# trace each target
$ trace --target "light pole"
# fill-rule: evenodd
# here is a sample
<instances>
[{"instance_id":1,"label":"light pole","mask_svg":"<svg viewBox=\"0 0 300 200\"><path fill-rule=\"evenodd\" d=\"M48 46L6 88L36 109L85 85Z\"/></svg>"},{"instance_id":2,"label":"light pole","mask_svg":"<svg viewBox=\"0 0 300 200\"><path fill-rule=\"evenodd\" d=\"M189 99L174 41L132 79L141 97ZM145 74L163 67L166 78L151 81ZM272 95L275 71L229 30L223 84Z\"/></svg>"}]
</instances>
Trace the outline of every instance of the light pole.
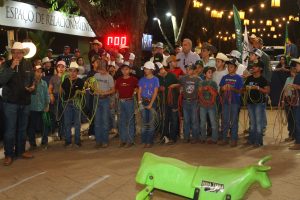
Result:
<instances>
[{"instance_id":1,"label":"light pole","mask_svg":"<svg viewBox=\"0 0 300 200\"><path fill-rule=\"evenodd\" d=\"M162 34L168 45L171 49L171 50L175 50L174 49L172 45L166 35L161 26L161 22L159 18L155 17L154 16L153 20L158 22L159 27Z\"/></svg>"},{"instance_id":2,"label":"light pole","mask_svg":"<svg viewBox=\"0 0 300 200\"><path fill-rule=\"evenodd\" d=\"M176 17L174 15L173 16L171 12L167 12L166 15L167 17L171 17L172 26L173 28L174 38L175 42L178 34L178 27Z\"/></svg>"}]
</instances>

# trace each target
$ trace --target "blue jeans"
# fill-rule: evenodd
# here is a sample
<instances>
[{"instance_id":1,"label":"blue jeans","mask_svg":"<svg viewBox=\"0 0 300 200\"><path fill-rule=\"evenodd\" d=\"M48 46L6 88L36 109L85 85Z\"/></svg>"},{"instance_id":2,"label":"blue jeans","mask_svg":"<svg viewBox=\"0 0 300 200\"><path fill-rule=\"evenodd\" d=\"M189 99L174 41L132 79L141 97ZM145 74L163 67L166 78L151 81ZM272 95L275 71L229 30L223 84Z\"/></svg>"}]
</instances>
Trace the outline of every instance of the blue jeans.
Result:
<instances>
[{"instance_id":1,"label":"blue jeans","mask_svg":"<svg viewBox=\"0 0 300 200\"><path fill-rule=\"evenodd\" d=\"M135 132L135 124L134 105L134 100L121 100L120 98L119 105L120 114L119 125L119 130L120 138L121 142L128 143L132 143L134 142Z\"/></svg>"},{"instance_id":2,"label":"blue jeans","mask_svg":"<svg viewBox=\"0 0 300 200\"><path fill-rule=\"evenodd\" d=\"M151 110L145 109L145 108L141 110L142 124L141 135L141 139L143 144L153 144L154 142L154 137L155 129L157 128L153 122L155 115L154 117L153 112L156 112L156 103L153 103L152 108ZM143 106L145 107L145 106L149 105L149 102L143 102Z\"/></svg>"},{"instance_id":3,"label":"blue jeans","mask_svg":"<svg viewBox=\"0 0 300 200\"><path fill-rule=\"evenodd\" d=\"M42 117L43 113L43 111L30 111L30 117L28 131L28 139L31 146L36 146L36 131L41 131L42 135L42 140L41 144L44 145L48 144L48 138L49 128L45 125Z\"/></svg>"},{"instance_id":4,"label":"blue jeans","mask_svg":"<svg viewBox=\"0 0 300 200\"><path fill-rule=\"evenodd\" d=\"M201 140L206 140L207 136L207 130L206 126L207 120L207 115L209 116L210 124L211 122L212 134L212 139L215 143L218 139L218 131L217 114L217 110L216 106L210 107L204 107L200 106L200 112L201 126L200 124L201 130Z\"/></svg>"},{"instance_id":5,"label":"blue jeans","mask_svg":"<svg viewBox=\"0 0 300 200\"><path fill-rule=\"evenodd\" d=\"M265 103L263 104L264 108L265 112L264 112L262 120L263 120L263 130L266 130L267 126L267 112L266 114L267 103Z\"/></svg>"},{"instance_id":6,"label":"blue jeans","mask_svg":"<svg viewBox=\"0 0 300 200\"><path fill-rule=\"evenodd\" d=\"M53 134L57 128L59 138L60 137L63 138L65 137L64 123L63 110L62 102L61 99L60 99L58 94L54 94L55 101L54 104L50 104L49 109L51 120L51 130Z\"/></svg>"},{"instance_id":7,"label":"blue jeans","mask_svg":"<svg viewBox=\"0 0 300 200\"><path fill-rule=\"evenodd\" d=\"M183 100L183 109L184 127L184 138L185 140L189 140L190 138L190 131L192 131L192 135L193 139L198 139L199 137L199 129L198 131L199 124L197 112L198 108L198 105L197 100L187 101L189 100ZM202 118L201 119L202 121Z\"/></svg>"},{"instance_id":8,"label":"blue jeans","mask_svg":"<svg viewBox=\"0 0 300 200\"><path fill-rule=\"evenodd\" d=\"M73 123L75 130L75 144L79 144L81 143L80 138L81 117L81 113L80 110L73 105L73 103L69 102L66 106L66 108L64 114L64 119L65 131L66 135L65 142L67 144L71 144L72 142L72 137L71 133L72 123Z\"/></svg>"},{"instance_id":9,"label":"blue jeans","mask_svg":"<svg viewBox=\"0 0 300 200\"><path fill-rule=\"evenodd\" d=\"M259 145L263 145L263 137L262 133L264 124L263 118L266 111L265 108L265 103L260 103L256 104L249 104L247 105L250 121L250 127L248 143L251 144Z\"/></svg>"},{"instance_id":10,"label":"blue jeans","mask_svg":"<svg viewBox=\"0 0 300 200\"><path fill-rule=\"evenodd\" d=\"M296 144L300 144L300 106L299 104L296 108L295 106L295 123L296 127L295 136L295 142Z\"/></svg>"},{"instance_id":11,"label":"blue jeans","mask_svg":"<svg viewBox=\"0 0 300 200\"><path fill-rule=\"evenodd\" d=\"M109 140L109 128L110 110L110 101L109 97L101 99L100 97L98 100L98 105L95 117L94 126L95 124L95 133L96 143L100 144L100 143L104 144L108 144Z\"/></svg>"},{"instance_id":12,"label":"blue jeans","mask_svg":"<svg viewBox=\"0 0 300 200\"><path fill-rule=\"evenodd\" d=\"M179 124L178 109L176 108L174 108L168 105L165 105L164 118L165 119L162 119L161 129L162 133L163 136L167 136L170 139L175 142L177 141L177 137L179 134Z\"/></svg>"},{"instance_id":13,"label":"blue jeans","mask_svg":"<svg viewBox=\"0 0 300 200\"><path fill-rule=\"evenodd\" d=\"M231 128L231 140L237 141L238 139L238 129L239 115L239 111L240 105L238 104L225 104L223 105L222 122L222 139L226 141L227 139L227 134L229 129Z\"/></svg>"},{"instance_id":14,"label":"blue jeans","mask_svg":"<svg viewBox=\"0 0 300 200\"><path fill-rule=\"evenodd\" d=\"M30 110L30 105L20 105L8 103L3 103L3 107L5 119L4 145L5 156L9 157L13 157L14 155L19 156L20 156L25 152L26 136L26 132Z\"/></svg>"}]
</instances>

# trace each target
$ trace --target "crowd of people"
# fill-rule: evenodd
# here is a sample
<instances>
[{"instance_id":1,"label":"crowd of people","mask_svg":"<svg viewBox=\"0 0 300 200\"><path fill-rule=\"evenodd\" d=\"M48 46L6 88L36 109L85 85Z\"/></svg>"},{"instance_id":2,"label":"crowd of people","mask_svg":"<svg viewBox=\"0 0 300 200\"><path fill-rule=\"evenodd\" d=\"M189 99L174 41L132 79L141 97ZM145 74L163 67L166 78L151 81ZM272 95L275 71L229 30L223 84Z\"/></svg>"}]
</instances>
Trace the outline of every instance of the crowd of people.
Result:
<instances>
[{"instance_id":1,"label":"crowd of people","mask_svg":"<svg viewBox=\"0 0 300 200\"><path fill-rule=\"evenodd\" d=\"M156 137L168 144L176 144L183 130L182 138L185 143L201 143L238 146L239 116L242 105L247 107L249 119L249 136L245 145L257 148L263 145L263 135L267 125L267 118L266 111L272 73L269 56L262 50L263 42L261 38L255 37L250 37L251 46L247 65L242 65L241 54L238 50L233 50L228 54L216 52L214 47L208 43L203 43L199 54L192 51L192 41L186 38L182 42L182 46L177 45L173 53L166 51L163 43L159 42L154 45L151 59L141 67L135 65L135 54L131 52L129 46L121 46L116 49L105 49L98 40L92 41L88 57L89 63L85 64L79 49L75 49L72 55L70 46L65 46L63 53L54 59L52 49L48 49L46 57L34 59L33 63L23 58L28 52L20 42L15 42L11 50L12 59L6 60L1 58L0 77L1 97L4 121L4 148L5 154L4 165L10 165L16 157L32 158L30 151L25 151L25 142L29 141L31 150L37 148L36 137L37 132L42 132L41 148L48 149L48 136L57 133L56 137L64 142L65 148L75 147L80 148L82 144L80 130L83 122L89 122L89 135L96 140L96 148L107 148L110 142L109 133L114 132L118 133L121 147L130 148L136 141L137 126L141 127L141 142L145 148L152 148ZM295 144L290 149L300 150L300 106L298 106L300 85L300 58L290 58L291 62L281 62L281 67L277 68L289 74L285 82L284 91L280 102L285 108L288 121L289 141L295 140ZM75 130L73 142L71 130L73 126ZM288 58L282 55L283 60ZM139 121L136 116L141 116Z\"/></svg>"}]
</instances>

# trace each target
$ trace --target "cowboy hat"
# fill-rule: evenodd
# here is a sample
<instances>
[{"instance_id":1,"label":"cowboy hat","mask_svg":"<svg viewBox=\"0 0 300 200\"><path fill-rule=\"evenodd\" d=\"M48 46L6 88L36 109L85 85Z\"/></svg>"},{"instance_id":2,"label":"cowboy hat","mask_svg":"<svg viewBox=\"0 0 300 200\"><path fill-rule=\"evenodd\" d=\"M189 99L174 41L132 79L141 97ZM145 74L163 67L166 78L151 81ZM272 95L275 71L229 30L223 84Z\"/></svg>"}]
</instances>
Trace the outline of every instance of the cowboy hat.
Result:
<instances>
[{"instance_id":1,"label":"cowboy hat","mask_svg":"<svg viewBox=\"0 0 300 200\"><path fill-rule=\"evenodd\" d=\"M31 50L28 48L24 48L23 44L20 42L14 42L13 46L10 48L8 48L9 51L14 50L22 50L24 54L25 57L29 52Z\"/></svg>"},{"instance_id":2,"label":"cowboy hat","mask_svg":"<svg viewBox=\"0 0 300 200\"><path fill-rule=\"evenodd\" d=\"M91 44L95 44L102 45L102 43L96 39L94 40L92 40L94 41L89 43Z\"/></svg>"}]
</instances>

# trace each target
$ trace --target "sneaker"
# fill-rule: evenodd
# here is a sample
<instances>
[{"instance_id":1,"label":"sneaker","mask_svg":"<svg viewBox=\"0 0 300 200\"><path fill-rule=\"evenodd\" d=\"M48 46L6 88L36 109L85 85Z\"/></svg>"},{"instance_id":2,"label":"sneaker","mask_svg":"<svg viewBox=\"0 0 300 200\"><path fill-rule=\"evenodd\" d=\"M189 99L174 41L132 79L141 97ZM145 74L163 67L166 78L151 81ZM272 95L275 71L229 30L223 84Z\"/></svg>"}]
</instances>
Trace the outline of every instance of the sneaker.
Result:
<instances>
[{"instance_id":1,"label":"sneaker","mask_svg":"<svg viewBox=\"0 0 300 200\"><path fill-rule=\"evenodd\" d=\"M72 144L70 143L65 143L64 146L66 148L71 148L72 146Z\"/></svg>"},{"instance_id":2,"label":"sneaker","mask_svg":"<svg viewBox=\"0 0 300 200\"><path fill-rule=\"evenodd\" d=\"M22 158L25 159L32 159L33 157L33 155L32 154L28 152L24 152L22 155Z\"/></svg>"},{"instance_id":3,"label":"sneaker","mask_svg":"<svg viewBox=\"0 0 300 200\"><path fill-rule=\"evenodd\" d=\"M79 148L83 145L80 143L76 144L74 146L75 148Z\"/></svg>"},{"instance_id":4,"label":"sneaker","mask_svg":"<svg viewBox=\"0 0 300 200\"><path fill-rule=\"evenodd\" d=\"M230 147L236 147L237 145L237 141L233 140L232 140L230 144Z\"/></svg>"},{"instance_id":5,"label":"sneaker","mask_svg":"<svg viewBox=\"0 0 300 200\"><path fill-rule=\"evenodd\" d=\"M120 142L119 147L123 147L127 144L125 142Z\"/></svg>"},{"instance_id":6,"label":"sneaker","mask_svg":"<svg viewBox=\"0 0 300 200\"><path fill-rule=\"evenodd\" d=\"M294 145L289 147L290 150L300 150L300 144L294 144Z\"/></svg>"},{"instance_id":7,"label":"sneaker","mask_svg":"<svg viewBox=\"0 0 300 200\"><path fill-rule=\"evenodd\" d=\"M218 141L218 145L224 146L228 144L228 141L223 140L219 140L221 141Z\"/></svg>"},{"instance_id":8,"label":"sneaker","mask_svg":"<svg viewBox=\"0 0 300 200\"><path fill-rule=\"evenodd\" d=\"M123 147L128 148L129 148L133 146L135 144L131 143L125 143L127 144Z\"/></svg>"},{"instance_id":9,"label":"sneaker","mask_svg":"<svg viewBox=\"0 0 300 200\"><path fill-rule=\"evenodd\" d=\"M13 160L12 157L10 157L6 156L3 162L3 163L4 166L8 166L12 164Z\"/></svg>"}]
</instances>

